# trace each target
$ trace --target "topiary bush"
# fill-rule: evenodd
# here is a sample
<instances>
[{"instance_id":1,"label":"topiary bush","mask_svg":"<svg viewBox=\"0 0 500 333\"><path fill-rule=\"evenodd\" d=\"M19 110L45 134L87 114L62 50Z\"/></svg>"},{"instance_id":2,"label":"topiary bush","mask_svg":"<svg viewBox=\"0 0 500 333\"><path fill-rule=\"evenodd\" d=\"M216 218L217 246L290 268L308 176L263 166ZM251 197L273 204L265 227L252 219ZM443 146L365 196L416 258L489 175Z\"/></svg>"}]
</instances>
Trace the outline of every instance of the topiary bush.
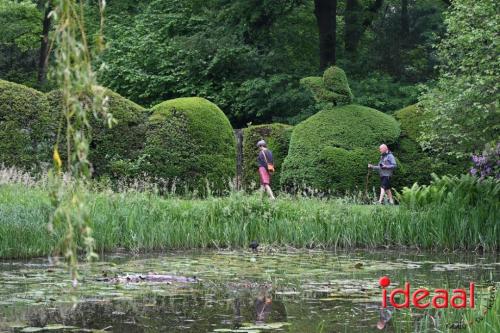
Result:
<instances>
[{"instance_id":1,"label":"topiary bush","mask_svg":"<svg viewBox=\"0 0 500 333\"><path fill-rule=\"evenodd\" d=\"M53 139L56 126L51 121L49 114L48 103L44 94L38 91L16 83L0 80L0 164L7 166L13 166L27 170L30 170L44 162L50 163L51 143Z\"/></svg>"},{"instance_id":2,"label":"topiary bush","mask_svg":"<svg viewBox=\"0 0 500 333\"><path fill-rule=\"evenodd\" d=\"M338 67L333 66L326 69L322 77L307 77L300 80L301 85L307 87L313 94L317 102L322 103L327 103L336 106L346 105L352 103L353 95L349 86L347 78L344 71Z\"/></svg>"},{"instance_id":3,"label":"topiary bush","mask_svg":"<svg viewBox=\"0 0 500 333\"><path fill-rule=\"evenodd\" d=\"M377 163L379 156L378 147L381 143L394 144L398 139L400 132L399 125L393 117L371 108L351 104L344 106L324 109L296 126L293 130L290 143L289 152L284 162L281 177L281 184L288 188L311 188L323 192L333 192L338 193L359 190L364 187L368 163ZM376 184L376 177L371 177L372 184Z\"/></svg>"},{"instance_id":4,"label":"topiary bush","mask_svg":"<svg viewBox=\"0 0 500 333\"><path fill-rule=\"evenodd\" d=\"M257 158L259 151L255 144L260 140L264 139L268 145L268 147L273 153L274 163L276 171L272 177L272 186L275 190L280 184L280 178L283 162L288 153L288 149L293 126L277 123L264 125L250 126L243 130L243 152L242 183L245 189L253 189L259 186L259 180Z\"/></svg>"},{"instance_id":5,"label":"topiary bush","mask_svg":"<svg viewBox=\"0 0 500 333\"><path fill-rule=\"evenodd\" d=\"M395 112L394 116L400 124L401 130L401 137L393 152L400 162L400 166L394 177L394 185L397 187L410 186L415 183L424 184L428 184L431 180L431 174L434 173L442 175L446 174L455 175L465 172L465 163L451 158L445 160L436 158L423 151L417 141L424 121L429 117L429 113L424 113L422 109L416 104L414 104Z\"/></svg>"},{"instance_id":6,"label":"topiary bush","mask_svg":"<svg viewBox=\"0 0 500 333\"><path fill-rule=\"evenodd\" d=\"M145 168L149 175L177 181L178 185L177 189L181 191L185 190L196 191L201 194L207 194L207 180L210 186L210 190L216 193L220 193L228 189L229 181L235 177L236 169L236 143L232 127L225 115L215 104L203 98L194 97L169 100L153 107L152 114L149 119L144 153L146 164Z\"/></svg>"},{"instance_id":7,"label":"topiary bush","mask_svg":"<svg viewBox=\"0 0 500 333\"><path fill-rule=\"evenodd\" d=\"M144 147L148 111L142 107L114 92L106 88L100 87L96 87L93 89L105 89L105 94L107 102L108 110L113 116L116 122L110 129L103 119L97 119L90 114L89 121L92 126L89 158L96 176L127 177L137 175L142 171L138 165L137 160L141 154ZM59 120L62 115L62 96L60 90L55 90L47 94L47 96L53 118ZM60 143L60 149L61 155L66 156L64 146L65 145ZM60 140L64 140L65 136L65 129L63 128L61 132L61 136Z\"/></svg>"}]
</instances>

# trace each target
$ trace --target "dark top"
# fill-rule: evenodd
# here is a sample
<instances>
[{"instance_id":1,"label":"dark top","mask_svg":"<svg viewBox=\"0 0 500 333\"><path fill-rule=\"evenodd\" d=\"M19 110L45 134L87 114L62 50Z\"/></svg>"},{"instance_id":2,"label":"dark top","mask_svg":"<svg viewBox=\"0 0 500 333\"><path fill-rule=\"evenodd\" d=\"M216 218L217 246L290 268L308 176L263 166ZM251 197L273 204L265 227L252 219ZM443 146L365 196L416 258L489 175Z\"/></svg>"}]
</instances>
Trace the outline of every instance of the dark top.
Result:
<instances>
[{"instance_id":1,"label":"dark top","mask_svg":"<svg viewBox=\"0 0 500 333\"><path fill-rule=\"evenodd\" d=\"M268 162L269 163L273 164L273 157L272 153L269 149L265 149L267 150L260 151L258 156L257 161L260 168L261 166L267 169L267 165ZM264 157L264 153L266 158L267 158L267 163L266 162L266 161Z\"/></svg>"}]
</instances>

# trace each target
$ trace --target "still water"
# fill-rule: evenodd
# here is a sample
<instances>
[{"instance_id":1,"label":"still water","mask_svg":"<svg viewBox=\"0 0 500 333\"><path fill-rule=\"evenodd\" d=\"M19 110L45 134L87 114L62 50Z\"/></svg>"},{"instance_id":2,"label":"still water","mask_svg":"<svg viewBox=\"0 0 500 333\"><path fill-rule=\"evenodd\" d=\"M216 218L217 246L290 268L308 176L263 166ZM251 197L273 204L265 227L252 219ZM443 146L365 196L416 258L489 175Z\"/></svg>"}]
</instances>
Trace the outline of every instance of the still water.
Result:
<instances>
[{"instance_id":1,"label":"still water","mask_svg":"<svg viewBox=\"0 0 500 333\"><path fill-rule=\"evenodd\" d=\"M377 282L381 276L389 276L392 281L390 289L410 281L415 288L467 288L470 280L477 283L477 297L481 297L487 280L499 281L500 275L499 255L433 254L428 253L356 250L347 252L283 250L279 251L263 250L256 253L249 251L224 251L178 252L132 256L119 253L101 256L101 260L90 265L81 265L79 286L73 292L67 270L62 263L52 264L46 259L35 259L27 261L0 261L0 331L11 332L243 332L251 333L294 332L379 332L376 326L381 317L381 290ZM117 283L102 281L104 277L144 274L148 273L173 275L181 277L196 277L197 282L161 282ZM410 316L395 316L388 322L386 332L401 332L401 321L416 321Z\"/></svg>"}]
</instances>

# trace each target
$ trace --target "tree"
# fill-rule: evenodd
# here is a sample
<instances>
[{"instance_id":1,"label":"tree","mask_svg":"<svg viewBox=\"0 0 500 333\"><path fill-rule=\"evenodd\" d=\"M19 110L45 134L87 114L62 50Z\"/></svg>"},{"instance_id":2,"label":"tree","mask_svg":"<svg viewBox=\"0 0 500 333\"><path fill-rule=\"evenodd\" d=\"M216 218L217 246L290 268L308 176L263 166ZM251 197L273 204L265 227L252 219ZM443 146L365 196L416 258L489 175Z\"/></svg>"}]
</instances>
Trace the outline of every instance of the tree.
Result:
<instances>
[{"instance_id":1,"label":"tree","mask_svg":"<svg viewBox=\"0 0 500 333\"><path fill-rule=\"evenodd\" d=\"M41 14L34 3L30 1L22 1L0 0L0 77L7 80L32 86L36 83L36 57L38 49L38 43L41 30L40 27Z\"/></svg>"},{"instance_id":2,"label":"tree","mask_svg":"<svg viewBox=\"0 0 500 333\"><path fill-rule=\"evenodd\" d=\"M52 7L49 0L45 5L45 9L43 17L42 26L42 31L40 43L40 48L38 68L38 73L37 80L39 86L43 86L46 82L47 71L48 67L49 53L49 34L51 27L51 19L49 15L52 10Z\"/></svg>"},{"instance_id":3,"label":"tree","mask_svg":"<svg viewBox=\"0 0 500 333\"><path fill-rule=\"evenodd\" d=\"M483 148L486 143L500 139L500 115L498 108L500 61L498 56L499 30L497 22L498 2L494 0L475 1L471 0L454 0L445 18L447 33L437 46L438 55L441 62L439 78L435 87L428 87L420 100L423 107L432 117L424 127L420 141L424 148L435 151L442 155L450 155L463 158Z\"/></svg>"},{"instance_id":4,"label":"tree","mask_svg":"<svg viewBox=\"0 0 500 333\"><path fill-rule=\"evenodd\" d=\"M351 53L355 52L362 37L365 31L372 23L383 4L383 0L374 0L366 9L363 5L360 0L346 0L346 9L344 17L345 25L344 43L346 51Z\"/></svg>"},{"instance_id":5,"label":"tree","mask_svg":"<svg viewBox=\"0 0 500 333\"><path fill-rule=\"evenodd\" d=\"M314 12L316 17L319 31L320 51L320 69L323 70L332 65L335 65L336 61L336 34L337 26L336 22L337 6L337 0L315 0L315 8Z\"/></svg>"}]
</instances>

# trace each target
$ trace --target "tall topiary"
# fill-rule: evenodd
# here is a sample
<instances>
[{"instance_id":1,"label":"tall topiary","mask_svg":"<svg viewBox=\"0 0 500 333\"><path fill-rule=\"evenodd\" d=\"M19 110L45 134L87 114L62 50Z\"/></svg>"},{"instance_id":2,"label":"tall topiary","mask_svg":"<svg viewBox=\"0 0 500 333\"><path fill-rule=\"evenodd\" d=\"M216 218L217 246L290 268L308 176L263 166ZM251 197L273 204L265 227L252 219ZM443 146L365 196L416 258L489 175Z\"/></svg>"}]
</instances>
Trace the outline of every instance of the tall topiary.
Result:
<instances>
[{"instance_id":1,"label":"tall topiary","mask_svg":"<svg viewBox=\"0 0 500 333\"><path fill-rule=\"evenodd\" d=\"M395 154L398 158L400 162L400 166L395 174L394 183L397 186L410 186L415 183L426 184L430 182L432 173L436 173L441 175L448 174L459 174L465 172L465 166L463 161L459 161L454 158L449 158L445 159L432 156L430 152L424 152L417 140L421 133L424 123L430 119L431 115L426 112L415 103L398 111L394 115L400 124L401 128L401 135L398 144L395 148Z\"/></svg>"},{"instance_id":2,"label":"tall topiary","mask_svg":"<svg viewBox=\"0 0 500 333\"><path fill-rule=\"evenodd\" d=\"M289 125L276 123L246 127L243 131L243 168L242 183L245 188L251 189L253 184L259 186L259 178L257 170L258 166L257 163L258 149L255 144L260 140L264 139L268 145L268 147L273 153L274 163L276 171L272 177L272 187L275 188L279 186L282 167L283 162L288 153L289 143L293 127Z\"/></svg>"},{"instance_id":3,"label":"tall topiary","mask_svg":"<svg viewBox=\"0 0 500 333\"><path fill-rule=\"evenodd\" d=\"M207 181L211 190L220 193L228 188L229 181L234 178L236 171L236 143L232 127L224 113L213 103L203 98L195 97L180 98L167 101L153 107L152 114L149 118L145 150L146 170L150 175L177 181L177 189L195 190L203 194L207 194Z\"/></svg>"},{"instance_id":4,"label":"tall topiary","mask_svg":"<svg viewBox=\"0 0 500 333\"><path fill-rule=\"evenodd\" d=\"M297 187L301 188L307 187L324 192L345 192L359 190L364 186L368 163L377 161L379 156L378 147L381 143L394 144L399 136L400 132L399 126L394 118L377 110L357 105L347 105L342 107L327 108L314 115L296 126L292 133L288 155L285 160L281 177L281 184L290 188Z\"/></svg>"},{"instance_id":5,"label":"tall topiary","mask_svg":"<svg viewBox=\"0 0 500 333\"><path fill-rule=\"evenodd\" d=\"M89 117L92 127L89 158L96 176L100 176L104 175L116 177L131 176L135 175L141 171L138 167L137 159L141 154L144 147L144 139L146 132L146 123L148 114L147 110L131 101L108 89L101 87L96 87L93 89L105 89L104 93L108 110L116 121L111 128L106 123L101 120L96 120L94 116ZM52 117L60 119L61 115L61 108L62 96L58 89L47 94L48 99L51 111ZM60 143L60 150L65 156L64 143Z\"/></svg>"},{"instance_id":6,"label":"tall topiary","mask_svg":"<svg viewBox=\"0 0 500 333\"><path fill-rule=\"evenodd\" d=\"M349 86L347 78L344 71L341 68L333 66L326 69L322 77L308 77L301 79L300 83L312 92L317 102L322 103L327 103L336 106L346 105L352 103L353 99L353 95Z\"/></svg>"},{"instance_id":7,"label":"tall topiary","mask_svg":"<svg viewBox=\"0 0 500 333\"><path fill-rule=\"evenodd\" d=\"M55 126L50 120L47 100L44 94L38 91L16 83L0 80L0 163L6 166L14 166L29 170L43 162L50 162L51 143L53 139L55 131Z\"/></svg>"}]
</instances>

